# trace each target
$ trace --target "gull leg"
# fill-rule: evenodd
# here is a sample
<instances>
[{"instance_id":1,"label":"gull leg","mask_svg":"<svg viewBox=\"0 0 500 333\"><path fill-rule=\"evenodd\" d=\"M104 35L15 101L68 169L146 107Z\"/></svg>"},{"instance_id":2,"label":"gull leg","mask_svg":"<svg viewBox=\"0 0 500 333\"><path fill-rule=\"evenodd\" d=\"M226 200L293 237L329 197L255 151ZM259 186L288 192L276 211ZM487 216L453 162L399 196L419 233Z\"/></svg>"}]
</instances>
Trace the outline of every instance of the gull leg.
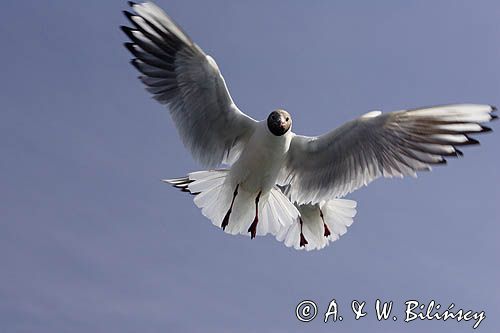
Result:
<instances>
[{"instance_id":1,"label":"gull leg","mask_svg":"<svg viewBox=\"0 0 500 333\"><path fill-rule=\"evenodd\" d=\"M300 235L300 247L303 247L308 244L308 242L304 236L302 230L303 225L303 221L302 221L301 217L299 217L300 227L301 228Z\"/></svg>"},{"instance_id":2,"label":"gull leg","mask_svg":"<svg viewBox=\"0 0 500 333\"><path fill-rule=\"evenodd\" d=\"M239 184L238 184L235 189L230 207L225 216L221 225L221 227L224 231L228 224L230 215L231 214L235 199L238 194L238 192Z\"/></svg>"},{"instance_id":3,"label":"gull leg","mask_svg":"<svg viewBox=\"0 0 500 333\"><path fill-rule=\"evenodd\" d=\"M255 217L252 223L247 231L251 233L251 239L255 238L256 234L256 230L258 222L258 205L261 193L263 192L261 191L260 191L257 196L255 202L255 203L256 208Z\"/></svg>"},{"instance_id":4,"label":"gull leg","mask_svg":"<svg viewBox=\"0 0 500 333\"><path fill-rule=\"evenodd\" d=\"M329 229L324 220L324 217L321 209L319 207L320 216L323 222L324 232L324 237L327 237L331 235L331 233Z\"/></svg>"}]
</instances>

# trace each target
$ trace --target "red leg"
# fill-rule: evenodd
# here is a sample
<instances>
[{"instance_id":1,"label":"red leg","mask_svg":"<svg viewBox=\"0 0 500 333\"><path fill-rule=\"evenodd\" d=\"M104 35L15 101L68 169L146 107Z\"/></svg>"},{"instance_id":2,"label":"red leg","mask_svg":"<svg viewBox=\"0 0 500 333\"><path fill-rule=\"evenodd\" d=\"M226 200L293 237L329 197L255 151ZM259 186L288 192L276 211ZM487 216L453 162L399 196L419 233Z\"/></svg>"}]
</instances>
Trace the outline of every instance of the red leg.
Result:
<instances>
[{"instance_id":1,"label":"red leg","mask_svg":"<svg viewBox=\"0 0 500 333\"><path fill-rule=\"evenodd\" d=\"M300 235L300 247L303 247L308 244L308 242L304 236L303 233L302 229L303 227L303 222L301 218L302 217L299 217L300 227L301 228Z\"/></svg>"},{"instance_id":2,"label":"red leg","mask_svg":"<svg viewBox=\"0 0 500 333\"><path fill-rule=\"evenodd\" d=\"M228 224L230 215L231 214L235 199L238 193L239 184L238 184L235 189L230 207L225 216L221 225L221 227L224 231Z\"/></svg>"},{"instance_id":3,"label":"red leg","mask_svg":"<svg viewBox=\"0 0 500 333\"><path fill-rule=\"evenodd\" d=\"M255 217L252 223L247 231L251 233L251 239L255 238L256 234L256 230L258 222L258 205L261 193L261 191L260 191L257 196L255 202L256 209L255 213Z\"/></svg>"},{"instance_id":4,"label":"red leg","mask_svg":"<svg viewBox=\"0 0 500 333\"><path fill-rule=\"evenodd\" d=\"M331 235L331 233L329 229L324 220L324 217L321 209L319 209L320 212L320 216L323 222L324 230L324 237L327 237Z\"/></svg>"}]
</instances>

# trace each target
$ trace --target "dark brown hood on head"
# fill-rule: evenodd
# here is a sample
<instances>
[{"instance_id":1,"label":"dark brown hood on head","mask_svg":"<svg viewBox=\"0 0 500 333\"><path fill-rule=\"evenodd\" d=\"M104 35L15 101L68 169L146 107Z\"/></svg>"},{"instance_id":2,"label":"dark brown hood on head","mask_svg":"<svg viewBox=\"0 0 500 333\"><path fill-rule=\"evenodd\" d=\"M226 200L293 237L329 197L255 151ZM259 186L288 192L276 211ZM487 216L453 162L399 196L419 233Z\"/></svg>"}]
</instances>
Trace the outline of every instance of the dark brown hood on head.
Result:
<instances>
[{"instance_id":1,"label":"dark brown hood on head","mask_svg":"<svg viewBox=\"0 0 500 333\"><path fill-rule=\"evenodd\" d=\"M291 127L292 121L290 115L287 111L280 109L274 111L268 116L267 121L267 125L270 132L276 136L280 136L285 134Z\"/></svg>"}]
</instances>

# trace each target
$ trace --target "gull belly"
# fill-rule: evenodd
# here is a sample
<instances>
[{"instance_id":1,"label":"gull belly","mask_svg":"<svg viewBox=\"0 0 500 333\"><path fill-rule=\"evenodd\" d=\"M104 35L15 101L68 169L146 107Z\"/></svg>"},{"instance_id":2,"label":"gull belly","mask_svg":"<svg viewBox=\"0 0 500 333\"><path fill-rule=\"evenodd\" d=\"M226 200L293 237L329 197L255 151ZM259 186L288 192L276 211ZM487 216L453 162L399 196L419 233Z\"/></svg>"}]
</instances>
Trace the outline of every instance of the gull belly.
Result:
<instances>
[{"instance_id":1,"label":"gull belly","mask_svg":"<svg viewBox=\"0 0 500 333\"><path fill-rule=\"evenodd\" d=\"M231 184L235 186L239 184L241 188L248 192L253 193L262 192L263 195L267 194L276 183L276 180L285 160L286 155L289 149L292 136L291 131L281 136L275 136L269 131L265 122L260 122L256 130L238 159L231 168L229 177Z\"/></svg>"}]
</instances>

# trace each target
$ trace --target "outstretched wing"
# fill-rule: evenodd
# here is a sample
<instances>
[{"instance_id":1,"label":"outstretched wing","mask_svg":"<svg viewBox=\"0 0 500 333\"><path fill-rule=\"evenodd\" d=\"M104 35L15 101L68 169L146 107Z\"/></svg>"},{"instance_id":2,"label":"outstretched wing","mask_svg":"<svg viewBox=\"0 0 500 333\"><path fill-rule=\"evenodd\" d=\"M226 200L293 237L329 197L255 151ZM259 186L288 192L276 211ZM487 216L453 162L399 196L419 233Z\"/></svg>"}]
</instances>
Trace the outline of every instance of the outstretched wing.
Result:
<instances>
[{"instance_id":1,"label":"outstretched wing","mask_svg":"<svg viewBox=\"0 0 500 333\"><path fill-rule=\"evenodd\" d=\"M410 175L416 176L416 171L430 170L431 165L447 163L444 157L463 155L457 146L480 143L467 134L491 131L491 129L480 124L497 118L491 113L497 109L488 105L461 104L440 106L387 113L383 114L378 111L371 112L328 133L318 137L294 136L292 140L282 179L283 183L290 184L289 192L292 202L303 203L315 203L332 198L342 197L381 176L388 177Z\"/></svg>"},{"instance_id":2,"label":"outstretched wing","mask_svg":"<svg viewBox=\"0 0 500 333\"><path fill-rule=\"evenodd\" d=\"M135 57L131 62L142 74L139 78L157 101L168 106L172 117L183 141L196 159L208 166L215 166L223 162L230 162L240 151L252 133L256 122L240 111L234 103L229 93L224 80L213 58L205 54L181 29L171 18L157 6L150 2L138 4L129 2L135 13L124 12L134 27L121 27L132 42L124 44Z\"/></svg>"}]
</instances>

